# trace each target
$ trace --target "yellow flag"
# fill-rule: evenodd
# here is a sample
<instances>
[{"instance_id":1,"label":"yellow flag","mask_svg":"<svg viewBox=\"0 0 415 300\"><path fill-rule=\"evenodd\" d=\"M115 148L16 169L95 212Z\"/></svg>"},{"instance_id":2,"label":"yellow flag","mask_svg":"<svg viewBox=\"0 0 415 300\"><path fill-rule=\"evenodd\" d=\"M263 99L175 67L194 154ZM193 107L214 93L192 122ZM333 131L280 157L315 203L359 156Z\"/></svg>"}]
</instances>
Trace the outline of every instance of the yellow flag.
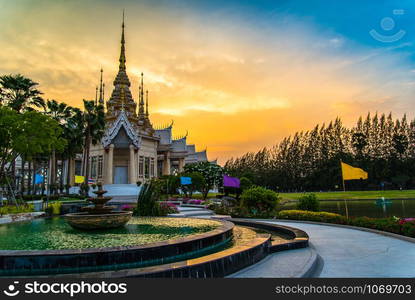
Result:
<instances>
[{"instance_id":1,"label":"yellow flag","mask_svg":"<svg viewBox=\"0 0 415 300\"><path fill-rule=\"evenodd\" d=\"M342 174L343 180L363 179L367 179L368 177L368 173L362 169L351 166L345 163L341 162Z\"/></svg>"},{"instance_id":2,"label":"yellow flag","mask_svg":"<svg viewBox=\"0 0 415 300\"><path fill-rule=\"evenodd\" d=\"M75 175L75 183L83 183L84 181L84 176L79 176Z\"/></svg>"}]
</instances>

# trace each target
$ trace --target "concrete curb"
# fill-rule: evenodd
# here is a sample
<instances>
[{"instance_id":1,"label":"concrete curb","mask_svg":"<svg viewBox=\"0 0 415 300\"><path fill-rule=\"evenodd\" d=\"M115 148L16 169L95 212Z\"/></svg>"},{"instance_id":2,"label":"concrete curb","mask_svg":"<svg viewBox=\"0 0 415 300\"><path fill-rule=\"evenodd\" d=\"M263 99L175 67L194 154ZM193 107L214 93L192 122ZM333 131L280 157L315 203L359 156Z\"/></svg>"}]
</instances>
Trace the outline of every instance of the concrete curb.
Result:
<instances>
[{"instance_id":1,"label":"concrete curb","mask_svg":"<svg viewBox=\"0 0 415 300\"><path fill-rule=\"evenodd\" d=\"M409 242L414 243L415 243L415 238L413 238L397 234L384 231L377 230L369 228L346 225L341 224L329 223L310 221L295 220L285 219L254 219L257 220L269 222L271 221L282 222L303 223L310 224L327 226L338 227L348 229L363 231L377 234Z\"/></svg>"},{"instance_id":2,"label":"concrete curb","mask_svg":"<svg viewBox=\"0 0 415 300\"><path fill-rule=\"evenodd\" d=\"M0 224L7 224L21 222L28 221L32 220L36 218L39 218L45 215L45 212L30 212L28 213L24 213L12 214L4 215L4 216L0 218Z\"/></svg>"},{"instance_id":3,"label":"concrete curb","mask_svg":"<svg viewBox=\"0 0 415 300\"><path fill-rule=\"evenodd\" d=\"M313 276L316 272L318 268L319 258L320 258L318 254L314 249L310 247L309 249L312 251L312 255L310 259L305 265L302 272L295 276L293 277L296 278L308 278L313 277Z\"/></svg>"}]
</instances>

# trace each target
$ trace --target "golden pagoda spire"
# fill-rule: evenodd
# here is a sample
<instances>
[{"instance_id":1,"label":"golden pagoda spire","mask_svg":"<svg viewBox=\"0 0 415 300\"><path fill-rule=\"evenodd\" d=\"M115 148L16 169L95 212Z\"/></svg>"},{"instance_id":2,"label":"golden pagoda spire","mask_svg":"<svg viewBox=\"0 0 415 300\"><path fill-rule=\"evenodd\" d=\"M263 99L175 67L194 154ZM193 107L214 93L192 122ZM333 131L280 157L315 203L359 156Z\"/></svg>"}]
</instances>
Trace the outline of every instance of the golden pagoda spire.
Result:
<instances>
[{"instance_id":1,"label":"golden pagoda spire","mask_svg":"<svg viewBox=\"0 0 415 300\"><path fill-rule=\"evenodd\" d=\"M124 21L125 17L124 10L123 11L123 16L122 27L121 44L121 48L119 62L119 70L123 70L124 72L126 69L126 65L125 46L125 42L124 27L125 29Z\"/></svg>"}]
</instances>

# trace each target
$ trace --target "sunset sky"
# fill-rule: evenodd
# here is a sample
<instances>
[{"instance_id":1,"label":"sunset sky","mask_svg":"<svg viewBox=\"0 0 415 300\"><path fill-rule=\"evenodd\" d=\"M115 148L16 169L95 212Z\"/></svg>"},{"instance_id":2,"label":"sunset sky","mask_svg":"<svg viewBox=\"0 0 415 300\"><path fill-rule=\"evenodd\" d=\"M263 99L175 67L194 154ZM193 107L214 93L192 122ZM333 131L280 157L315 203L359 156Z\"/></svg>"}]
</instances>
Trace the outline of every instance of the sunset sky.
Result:
<instances>
[{"instance_id":1,"label":"sunset sky","mask_svg":"<svg viewBox=\"0 0 415 300\"><path fill-rule=\"evenodd\" d=\"M39 83L45 98L63 101L71 105L80 106L83 99L94 99L100 71L103 67L107 98L111 91L118 64L122 12L125 8L127 71L131 80L133 96L137 99L139 74L143 71L150 98L150 115L154 124L169 123L173 118L175 134L180 135L189 130L189 142L196 143L200 151L207 146L210 159L218 159L223 164L228 158L276 144L282 138L300 130L309 130L317 123L327 122L339 115L347 125L352 125L358 116L370 112L393 112L397 118L406 112L413 119L415 106L415 4L413 0L389 1L381 0L361 1L285 0L261 1L129 0L0 0L0 74L21 73Z\"/></svg>"}]
</instances>

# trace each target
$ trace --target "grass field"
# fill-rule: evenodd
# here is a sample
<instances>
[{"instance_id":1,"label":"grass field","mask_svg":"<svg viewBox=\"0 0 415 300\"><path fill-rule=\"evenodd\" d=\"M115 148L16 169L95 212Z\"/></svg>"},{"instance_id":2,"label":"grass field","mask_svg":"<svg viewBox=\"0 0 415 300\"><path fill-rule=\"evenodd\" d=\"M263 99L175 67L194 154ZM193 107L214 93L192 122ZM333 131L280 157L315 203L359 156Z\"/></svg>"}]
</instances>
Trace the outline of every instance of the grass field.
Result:
<instances>
[{"instance_id":1,"label":"grass field","mask_svg":"<svg viewBox=\"0 0 415 300\"><path fill-rule=\"evenodd\" d=\"M335 192L315 192L316 195L319 200L341 200L345 199L349 200L358 199L377 199L383 197L390 199L408 199L410 198L415 199L415 190L401 190L403 191L395 190L387 190L383 191L351 191L341 192L343 191ZM296 200L304 193L279 193L283 201Z\"/></svg>"}]
</instances>

